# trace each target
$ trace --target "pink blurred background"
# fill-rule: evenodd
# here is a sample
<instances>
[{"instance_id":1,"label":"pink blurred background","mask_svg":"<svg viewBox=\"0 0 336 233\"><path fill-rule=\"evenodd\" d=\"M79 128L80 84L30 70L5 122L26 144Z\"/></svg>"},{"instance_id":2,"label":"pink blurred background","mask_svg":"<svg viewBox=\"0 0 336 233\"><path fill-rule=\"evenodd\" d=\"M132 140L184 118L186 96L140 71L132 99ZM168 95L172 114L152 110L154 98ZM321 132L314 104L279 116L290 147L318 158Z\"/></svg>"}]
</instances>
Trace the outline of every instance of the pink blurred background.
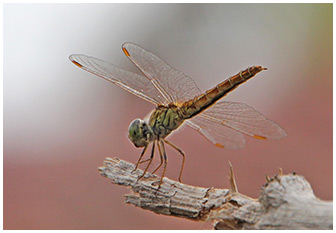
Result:
<instances>
[{"instance_id":1,"label":"pink blurred background","mask_svg":"<svg viewBox=\"0 0 336 233\"><path fill-rule=\"evenodd\" d=\"M81 53L101 58L125 69L138 72L121 51L121 44L127 41L136 43L161 57L170 65L192 77L202 90L207 90L227 78L252 65L262 65L269 68L224 98L229 101L245 102L282 126L288 134L287 138L280 141L265 141L248 138L244 150L230 151L215 147L196 132L186 127L170 137L170 141L181 147L187 155L183 179L183 183L205 187L228 188L229 160L233 165L239 192L257 198L267 175L273 176L281 167L285 173L295 172L304 176L311 184L316 196L324 200L332 200L333 193L332 126L332 4L105 4L4 4L4 11L4 193L4 229L211 229L211 223L199 223L186 220L158 215L124 204L123 195L129 192L126 188L110 184L109 180L100 176L97 169L106 157L117 157L135 163L141 150L137 149L128 141L127 130L129 123L136 118L145 116L154 106L101 79L79 69L67 59L71 53ZM175 151L168 149L169 162L166 176L177 180L181 159Z\"/></svg>"}]
</instances>

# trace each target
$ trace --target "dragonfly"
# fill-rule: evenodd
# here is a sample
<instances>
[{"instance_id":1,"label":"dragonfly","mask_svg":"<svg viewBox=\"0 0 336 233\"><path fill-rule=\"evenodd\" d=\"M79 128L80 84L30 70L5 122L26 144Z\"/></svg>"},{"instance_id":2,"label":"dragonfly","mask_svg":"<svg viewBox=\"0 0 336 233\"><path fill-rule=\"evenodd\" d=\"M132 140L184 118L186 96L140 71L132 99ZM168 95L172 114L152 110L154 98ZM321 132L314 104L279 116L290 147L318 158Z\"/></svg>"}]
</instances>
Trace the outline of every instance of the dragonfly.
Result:
<instances>
[{"instance_id":1,"label":"dragonfly","mask_svg":"<svg viewBox=\"0 0 336 233\"><path fill-rule=\"evenodd\" d=\"M223 97L260 72L268 69L261 66L252 66L225 80L214 87L204 92L200 90L192 78L173 68L156 55L133 43L123 43L122 50L134 65L140 70L143 75L124 70L100 59L85 55L73 54L68 58L77 66L112 83L137 96L155 105L155 109L143 119L135 119L128 127L128 137L135 147L143 148L133 171L137 170L139 164L148 162L139 180L145 175L153 160L156 147L160 156L160 163L152 173L153 175L163 164L163 169L158 188L159 189L163 181L167 166L167 157L165 145L170 146L182 155L182 162L178 179L180 183L185 161L185 153L177 146L166 139L171 133L183 125L187 125L201 134L212 143L220 148L233 149L242 149L245 144L245 135L258 139L265 139L276 140L284 138L287 134L279 125L265 117L260 113L244 103L221 101ZM149 159L142 160L147 149L152 144Z\"/></svg>"}]
</instances>

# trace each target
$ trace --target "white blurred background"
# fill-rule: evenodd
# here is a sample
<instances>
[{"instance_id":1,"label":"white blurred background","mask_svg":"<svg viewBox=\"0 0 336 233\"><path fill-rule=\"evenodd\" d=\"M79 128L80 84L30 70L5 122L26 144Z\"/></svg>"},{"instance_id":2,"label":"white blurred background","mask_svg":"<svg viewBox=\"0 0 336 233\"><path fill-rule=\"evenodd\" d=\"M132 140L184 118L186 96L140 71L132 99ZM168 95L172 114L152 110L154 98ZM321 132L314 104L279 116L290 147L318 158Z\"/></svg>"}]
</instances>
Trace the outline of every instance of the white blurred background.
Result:
<instances>
[{"instance_id":1,"label":"white blurred background","mask_svg":"<svg viewBox=\"0 0 336 233\"><path fill-rule=\"evenodd\" d=\"M105 157L117 157L135 163L141 150L137 149L128 141L127 130L129 123L136 118L144 116L155 107L123 90L76 67L68 59L70 54L79 53L98 57L127 70L138 72L121 50L122 43L129 41L138 44L161 57L173 67L192 77L202 90L207 90L227 78L252 65L262 65L270 70L263 72L224 98L230 101L245 102L282 126L288 134L287 138L280 141L264 141L249 138L244 149L237 151L224 150L214 146L197 133L185 127L169 139L184 150L187 156L182 181L189 184L206 187L228 188L229 160L233 164L239 191L253 197L257 197L267 175L273 176L281 166L285 173L294 172L304 176L311 184L316 195L322 199L332 200L332 4L4 4L4 229L210 229L212 225L158 215L123 204L123 195L129 191L125 188L114 185L98 174L97 167L101 166ZM181 159L174 150L168 150L169 161L166 175L177 180Z\"/></svg>"}]
</instances>

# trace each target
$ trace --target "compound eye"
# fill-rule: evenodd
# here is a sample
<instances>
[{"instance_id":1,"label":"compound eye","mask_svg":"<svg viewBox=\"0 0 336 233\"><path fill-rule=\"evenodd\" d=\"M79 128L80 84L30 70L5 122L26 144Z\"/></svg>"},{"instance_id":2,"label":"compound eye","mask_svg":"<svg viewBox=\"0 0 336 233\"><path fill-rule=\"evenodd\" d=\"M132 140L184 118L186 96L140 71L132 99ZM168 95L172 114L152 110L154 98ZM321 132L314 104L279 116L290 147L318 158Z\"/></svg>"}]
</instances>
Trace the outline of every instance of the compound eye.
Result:
<instances>
[{"instance_id":1,"label":"compound eye","mask_svg":"<svg viewBox=\"0 0 336 233\"><path fill-rule=\"evenodd\" d=\"M137 130L133 130L131 133L132 133L132 136L137 137L138 135L138 131Z\"/></svg>"}]
</instances>

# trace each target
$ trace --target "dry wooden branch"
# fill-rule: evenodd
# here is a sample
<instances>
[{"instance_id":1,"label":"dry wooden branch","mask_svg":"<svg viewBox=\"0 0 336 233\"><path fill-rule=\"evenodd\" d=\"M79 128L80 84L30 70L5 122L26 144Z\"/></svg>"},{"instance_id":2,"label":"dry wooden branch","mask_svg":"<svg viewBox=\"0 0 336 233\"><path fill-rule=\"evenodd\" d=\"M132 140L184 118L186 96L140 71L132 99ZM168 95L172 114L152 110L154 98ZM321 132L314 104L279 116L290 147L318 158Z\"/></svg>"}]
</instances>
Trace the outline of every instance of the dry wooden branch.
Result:
<instances>
[{"instance_id":1,"label":"dry wooden branch","mask_svg":"<svg viewBox=\"0 0 336 233\"><path fill-rule=\"evenodd\" d=\"M214 229L333 229L332 214L332 202L322 201L315 197L309 183L301 176L294 174L283 175L282 170L273 178L267 178L269 179L262 189L259 199L253 199L239 193L234 178L232 167L231 168L230 180L231 188L227 189L205 188L188 185L164 178L163 182L159 191L157 191L157 185L160 179L158 176L147 173L143 179L137 181L138 177L143 173L138 169L132 173L135 166L128 162L115 158L107 158L104 162L104 166L99 168L100 174L112 180L112 183L130 187L133 192L125 195L125 202L157 213L167 215L185 218L197 221L214 221Z\"/></svg>"}]
</instances>

